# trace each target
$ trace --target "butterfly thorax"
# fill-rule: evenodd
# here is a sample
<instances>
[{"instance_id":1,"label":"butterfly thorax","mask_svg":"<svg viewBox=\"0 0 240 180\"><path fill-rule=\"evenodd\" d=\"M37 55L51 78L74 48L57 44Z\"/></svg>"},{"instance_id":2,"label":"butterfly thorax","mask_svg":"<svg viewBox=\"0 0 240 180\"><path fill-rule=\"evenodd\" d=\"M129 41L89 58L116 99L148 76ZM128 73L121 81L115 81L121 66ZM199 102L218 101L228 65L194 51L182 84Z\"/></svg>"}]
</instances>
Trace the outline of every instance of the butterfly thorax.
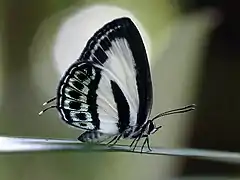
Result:
<instances>
[{"instance_id":1,"label":"butterfly thorax","mask_svg":"<svg viewBox=\"0 0 240 180\"><path fill-rule=\"evenodd\" d=\"M154 125L153 121L149 120L147 120L143 125L135 128L130 129L132 130L131 133L127 134L123 134L125 135L129 135L128 136L124 138L128 138L133 139L140 137L138 136L142 136L139 138L144 137L145 137L149 135L154 133L154 131L156 128L155 123ZM128 131L129 133L129 130Z\"/></svg>"}]
</instances>

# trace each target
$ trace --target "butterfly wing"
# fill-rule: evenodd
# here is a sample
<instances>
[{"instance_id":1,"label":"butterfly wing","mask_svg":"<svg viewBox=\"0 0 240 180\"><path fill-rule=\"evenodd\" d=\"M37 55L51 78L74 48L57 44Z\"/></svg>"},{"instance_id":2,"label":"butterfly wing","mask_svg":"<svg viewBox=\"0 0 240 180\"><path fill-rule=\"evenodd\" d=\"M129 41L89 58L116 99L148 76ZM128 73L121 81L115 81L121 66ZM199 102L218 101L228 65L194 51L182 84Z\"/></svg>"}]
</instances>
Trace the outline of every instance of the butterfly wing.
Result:
<instances>
[{"instance_id":1,"label":"butterfly wing","mask_svg":"<svg viewBox=\"0 0 240 180\"><path fill-rule=\"evenodd\" d=\"M128 18L120 18L112 21L104 26L93 35L88 42L80 57L66 72L60 82L58 90L57 103L58 108L63 120L69 124L83 129L101 132L101 134L117 135L122 133L129 127L139 127L146 122L147 116L149 115L152 103L152 85L149 65L145 48L139 32L133 22Z\"/></svg>"}]
</instances>

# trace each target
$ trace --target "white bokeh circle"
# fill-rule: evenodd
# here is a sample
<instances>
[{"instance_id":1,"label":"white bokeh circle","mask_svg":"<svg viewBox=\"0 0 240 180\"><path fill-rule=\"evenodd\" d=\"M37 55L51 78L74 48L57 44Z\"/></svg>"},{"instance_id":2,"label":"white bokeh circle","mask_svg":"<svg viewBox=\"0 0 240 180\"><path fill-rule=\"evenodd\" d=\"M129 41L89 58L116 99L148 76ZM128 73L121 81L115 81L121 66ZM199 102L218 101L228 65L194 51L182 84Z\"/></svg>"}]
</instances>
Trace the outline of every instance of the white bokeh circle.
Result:
<instances>
[{"instance_id":1,"label":"white bokeh circle","mask_svg":"<svg viewBox=\"0 0 240 180\"><path fill-rule=\"evenodd\" d=\"M71 64L78 59L88 40L95 32L105 24L116 18L125 16L131 18L138 28L140 32L142 37L147 51L148 57L150 56L150 44L149 39L145 31L139 21L128 11L115 6L100 5L96 5L79 11L64 20L60 26L58 33L57 31L56 39L53 50L53 55L57 70L58 70L62 75Z\"/></svg>"}]
</instances>

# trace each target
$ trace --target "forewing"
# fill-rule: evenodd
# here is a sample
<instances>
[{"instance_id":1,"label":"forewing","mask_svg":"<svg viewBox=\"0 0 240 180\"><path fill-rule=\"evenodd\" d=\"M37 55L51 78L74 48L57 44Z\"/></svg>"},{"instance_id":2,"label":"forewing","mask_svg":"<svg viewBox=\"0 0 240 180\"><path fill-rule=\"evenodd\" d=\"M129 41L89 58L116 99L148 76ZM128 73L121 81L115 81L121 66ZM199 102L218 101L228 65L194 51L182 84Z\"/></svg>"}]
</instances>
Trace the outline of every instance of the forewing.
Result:
<instances>
[{"instance_id":1,"label":"forewing","mask_svg":"<svg viewBox=\"0 0 240 180\"><path fill-rule=\"evenodd\" d=\"M59 86L59 99L58 103L60 112L64 120L69 124L88 130L96 129L103 133L112 134L122 133L128 126L141 126L146 120L151 108L152 100L152 87L150 71L145 48L141 36L133 22L128 18L119 18L107 24L94 34L94 35L88 42L83 52L77 62L70 67L64 76ZM82 79L74 79L80 73L84 78ZM84 118L80 118L79 113L85 113ZM73 102L79 104L73 109ZM72 88L76 83L78 87ZM72 108L67 109L68 106Z\"/></svg>"},{"instance_id":2,"label":"forewing","mask_svg":"<svg viewBox=\"0 0 240 180\"><path fill-rule=\"evenodd\" d=\"M150 70L146 52L144 44L140 34L137 28L132 21L128 18L125 17L114 20L106 25L101 29L97 32L94 35L89 41L79 61L84 61L86 60L100 65L104 71L102 75L107 77L108 80L112 80L116 82L119 86L125 95L130 107L130 125L134 126L135 124L139 127L145 122L150 112L152 104L152 86ZM89 50L92 49L89 54Z\"/></svg>"}]
</instances>

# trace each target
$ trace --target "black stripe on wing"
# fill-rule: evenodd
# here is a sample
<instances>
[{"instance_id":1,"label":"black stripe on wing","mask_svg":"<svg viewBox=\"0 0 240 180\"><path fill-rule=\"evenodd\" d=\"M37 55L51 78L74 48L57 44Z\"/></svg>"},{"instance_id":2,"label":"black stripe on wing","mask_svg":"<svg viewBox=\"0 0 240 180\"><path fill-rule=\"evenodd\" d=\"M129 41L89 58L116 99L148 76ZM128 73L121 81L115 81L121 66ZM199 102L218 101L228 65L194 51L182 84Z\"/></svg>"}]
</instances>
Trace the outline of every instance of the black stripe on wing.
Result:
<instances>
[{"instance_id":1,"label":"black stripe on wing","mask_svg":"<svg viewBox=\"0 0 240 180\"><path fill-rule=\"evenodd\" d=\"M146 122L147 118L150 113L152 106L152 84L150 70L149 64L144 44L140 34L133 22L129 19L125 29L124 30L125 38L126 38L128 42L134 58L136 66L135 65L136 71L136 77L139 100L139 106L137 118L137 130Z\"/></svg>"},{"instance_id":2,"label":"black stripe on wing","mask_svg":"<svg viewBox=\"0 0 240 180\"><path fill-rule=\"evenodd\" d=\"M123 133L127 128L129 126L130 120L130 111L129 106L127 100L119 86L118 87L117 83L111 80L111 86L114 97L115 102L116 102L118 113L118 123L119 133Z\"/></svg>"}]
</instances>

